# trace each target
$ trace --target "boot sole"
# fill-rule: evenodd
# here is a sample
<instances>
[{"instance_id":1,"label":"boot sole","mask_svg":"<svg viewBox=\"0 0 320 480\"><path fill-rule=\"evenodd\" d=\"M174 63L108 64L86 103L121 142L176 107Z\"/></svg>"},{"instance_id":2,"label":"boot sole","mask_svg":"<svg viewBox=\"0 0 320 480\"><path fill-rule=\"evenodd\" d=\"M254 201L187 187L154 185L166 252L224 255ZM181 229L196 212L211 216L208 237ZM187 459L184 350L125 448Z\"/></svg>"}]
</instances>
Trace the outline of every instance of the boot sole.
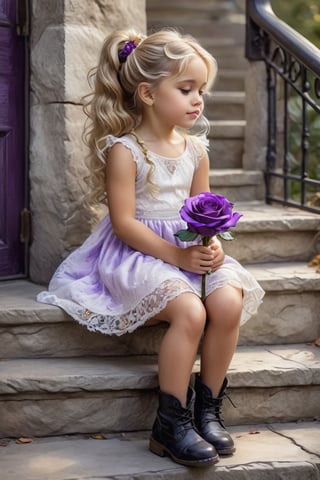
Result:
<instances>
[{"instance_id":1,"label":"boot sole","mask_svg":"<svg viewBox=\"0 0 320 480\"><path fill-rule=\"evenodd\" d=\"M209 466L218 462L219 460L219 455L214 456L207 459L197 460L185 460L177 458L169 449L155 440L151 436L149 444L149 448L151 452L161 457L163 457L167 455L172 458L172 460L179 464L186 466L203 467Z\"/></svg>"},{"instance_id":2,"label":"boot sole","mask_svg":"<svg viewBox=\"0 0 320 480\"><path fill-rule=\"evenodd\" d=\"M222 449L217 449L217 447L215 447L218 453L218 454L223 456L223 455L227 456L228 455L232 455L234 452L235 454L236 448L234 447Z\"/></svg>"}]
</instances>

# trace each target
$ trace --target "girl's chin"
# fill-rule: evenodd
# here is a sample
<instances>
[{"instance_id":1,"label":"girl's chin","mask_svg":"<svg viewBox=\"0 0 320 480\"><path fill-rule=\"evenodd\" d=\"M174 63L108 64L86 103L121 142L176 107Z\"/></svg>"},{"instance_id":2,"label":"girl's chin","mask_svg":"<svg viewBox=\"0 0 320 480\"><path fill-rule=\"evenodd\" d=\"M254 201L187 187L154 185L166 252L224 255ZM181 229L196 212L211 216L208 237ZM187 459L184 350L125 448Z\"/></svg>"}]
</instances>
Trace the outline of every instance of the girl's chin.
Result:
<instances>
[{"instance_id":1,"label":"girl's chin","mask_svg":"<svg viewBox=\"0 0 320 480\"><path fill-rule=\"evenodd\" d=\"M196 123L197 118L196 120L192 119L193 120L189 119L191 120L182 122L179 124L177 126L183 129L189 129L193 128Z\"/></svg>"}]
</instances>

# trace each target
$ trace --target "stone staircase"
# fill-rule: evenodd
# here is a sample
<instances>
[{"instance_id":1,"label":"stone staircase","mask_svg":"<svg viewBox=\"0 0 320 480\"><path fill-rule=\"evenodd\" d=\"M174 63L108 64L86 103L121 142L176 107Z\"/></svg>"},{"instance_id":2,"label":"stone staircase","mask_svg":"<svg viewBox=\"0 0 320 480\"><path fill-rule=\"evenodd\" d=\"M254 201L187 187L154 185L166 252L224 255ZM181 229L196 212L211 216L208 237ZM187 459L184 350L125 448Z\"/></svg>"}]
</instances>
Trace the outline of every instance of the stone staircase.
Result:
<instances>
[{"instance_id":1,"label":"stone staircase","mask_svg":"<svg viewBox=\"0 0 320 480\"><path fill-rule=\"evenodd\" d=\"M89 332L72 320L57 307L35 303L35 295L43 288L28 281L9 281L0 283L0 447L1 480L141 479L146 480L198 479L237 480L320 480L320 351L313 342L320 336L320 274L307 265L310 258L319 251L320 216L294 209L264 205L263 173L242 170L243 138L245 130L243 80L243 72L246 68L243 53L244 30L241 0L190 1L147 0L149 25L179 25L216 53L220 67L216 93L209 100L207 110L211 123L212 189L236 202L236 209L244 214L236 229L234 242L224 244L225 250L252 271L267 293L257 316L242 327L238 347L229 371L229 394L237 408L225 402L224 415L236 442L237 450L235 456L222 458L217 465L203 470L178 466L169 459L157 457L149 452L147 440L157 407L157 371L156 356L165 326L143 328L130 335L109 337ZM33 443L15 443L19 437L32 437ZM193 372L200 370L196 360Z\"/></svg>"},{"instance_id":2,"label":"stone staircase","mask_svg":"<svg viewBox=\"0 0 320 480\"><path fill-rule=\"evenodd\" d=\"M165 327L160 326L141 329L132 334L114 338L88 332L58 308L34 302L35 297L42 287L27 281L2 282L0 289L0 444L7 447L0 449L1 480L26 480L115 479L222 479L319 480L320 351L313 342L319 336L320 278L313 268L308 267L306 259L312 250L312 239L320 225L315 215L269 207L257 203L257 216L251 205L241 204L245 215L238 227L236 240L229 245L246 260L248 266L266 291L266 296L257 316L242 327L238 349L229 370L230 395L237 408L225 401L224 414L237 445L237 453L229 458L222 458L217 465L202 472L176 465L168 458L159 458L148 452L148 437L157 405L157 376L156 353ZM33 437L32 444L15 444L15 438ZM263 263L259 263L259 248L263 253ZM248 246L248 236L252 237L252 251ZM196 360L193 371L199 371L199 364ZM293 240L291 250L287 232Z\"/></svg>"},{"instance_id":3,"label":"stone staircase","mask_svg":"<svg viewBox=\"0 0 320 480\"><path fill-rule=\"evenodd\" d=\"M205 113L210 122L209 142L210 140L211 183L212 189L217 193L223 194L232 201L246 201L254 199L264 200L264 179L261 171L242 170L242 161L244 150L245 118L245 95L244 91L245 73L248 65L244 55L245 29L245 17L244 12L245 4L244 0L202 0L195 2L191 0L173 2L171 1L147 0L148 26L150 31L163 27L172 27L177 28L183 33L190 34L199 40L201 44L211 52L217 60L219 69L215 86L209 97L205 99Z\"/></svg>"}]
</instances>

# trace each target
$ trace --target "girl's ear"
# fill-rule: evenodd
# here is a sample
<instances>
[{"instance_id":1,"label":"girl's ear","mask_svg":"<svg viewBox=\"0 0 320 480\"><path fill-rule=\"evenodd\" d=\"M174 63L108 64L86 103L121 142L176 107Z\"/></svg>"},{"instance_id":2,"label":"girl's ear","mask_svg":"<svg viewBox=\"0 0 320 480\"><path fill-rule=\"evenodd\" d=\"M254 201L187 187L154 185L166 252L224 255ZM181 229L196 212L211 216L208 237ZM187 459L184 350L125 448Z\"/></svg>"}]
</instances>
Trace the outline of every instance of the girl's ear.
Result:
<instances>
[{"instance_id":1,"label":"girl's ear","mask_svg":"<svg viewBox=\"0 0 320 480\"><path fill-rule=\"evenodd\" d=\"M139 84L138 89L138 94L141 101L145 104L149 106L152 106L154 101L154 96L152 92L151 86L149 83L143 82Z\"/></svg>"}]
</instances>

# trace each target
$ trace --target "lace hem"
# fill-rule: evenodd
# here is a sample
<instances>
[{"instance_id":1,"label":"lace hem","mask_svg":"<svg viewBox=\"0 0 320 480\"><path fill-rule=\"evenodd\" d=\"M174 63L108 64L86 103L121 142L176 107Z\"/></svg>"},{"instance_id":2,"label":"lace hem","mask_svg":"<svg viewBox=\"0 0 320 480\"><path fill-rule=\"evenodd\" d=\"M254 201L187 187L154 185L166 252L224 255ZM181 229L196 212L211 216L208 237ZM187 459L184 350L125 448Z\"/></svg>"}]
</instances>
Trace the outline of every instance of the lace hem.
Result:
<instances>
[{"instance_id":1,"label":"lace hem","mask_svg":"<svg viewBox=\"0 0 320 480\"><path fill-rule=\"evenodd\" d=\"M139 304L129 311L116 315L106 315L94 313L83 306L76 304L72 300L61 299L47 292L43 292L38 295L37 300L41 302L48 303L61 307L64 310L82 325L86 326L89 331L98 332L109 335L121 335L132 332L143 325L147 321L162 311L168 303L182 293L189 292L195 293L189 284L179 279L170 279L162 283L155 291L143 298Z\"/></svg>"}]
</instances>

